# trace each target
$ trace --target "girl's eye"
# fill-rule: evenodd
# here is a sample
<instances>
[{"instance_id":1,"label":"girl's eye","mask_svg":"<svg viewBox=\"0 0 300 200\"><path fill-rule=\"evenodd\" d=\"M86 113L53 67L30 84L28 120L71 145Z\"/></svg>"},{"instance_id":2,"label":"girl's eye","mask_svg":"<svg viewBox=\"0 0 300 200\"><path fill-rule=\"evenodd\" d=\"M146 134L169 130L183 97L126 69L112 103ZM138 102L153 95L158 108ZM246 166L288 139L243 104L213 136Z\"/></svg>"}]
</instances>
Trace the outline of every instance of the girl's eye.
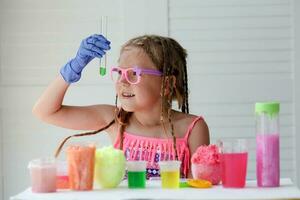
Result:
<instances>
[{"instance_id":1,"label":"girl's eye","mask_svg":"<svg viewBox=\"0 0 300 200\"><path fill-rule=\"evenodd\" d=\"M127 72L129 76L137 76L137 72L136 71L132 69L133 70L130 70Z\"/></svg>"},{"instance_id":2,"label":"girl's eye","mask_svg":"<svg viewBox=\"0 0 300 200\"><path fill-rule=\"evenodd\" d=\"M120 70L118 70L118 74L121 75L122 73L122 71Z\"/></svg>"}]
</instances>

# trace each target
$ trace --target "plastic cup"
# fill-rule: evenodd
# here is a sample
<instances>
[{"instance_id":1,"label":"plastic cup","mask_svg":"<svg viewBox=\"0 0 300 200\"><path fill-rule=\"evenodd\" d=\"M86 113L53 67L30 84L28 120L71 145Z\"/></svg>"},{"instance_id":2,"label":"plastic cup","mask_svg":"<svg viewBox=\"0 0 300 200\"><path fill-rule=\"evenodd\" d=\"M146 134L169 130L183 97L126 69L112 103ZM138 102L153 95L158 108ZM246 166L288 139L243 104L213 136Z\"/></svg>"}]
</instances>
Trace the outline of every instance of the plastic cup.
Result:
<instances>
[{"instance_id":1,"label":"plastic cup","mask_svg":"<svg viewBox=\"0 0 300 200\"><path fill-rule=\"evenodd\" d=\"M220 184L219 183L221 179L221 167L220 163L216 164L200 164L192 163L191 169L192 173L193 179L200 179L209 181L214 185Z\"/></svg>"},{"instance_id":2,"label":"plastic cup","mask_svg":"<svg viewBox=\"0 0 300 200\"><path fill-rule=\"evenodd\" d=\"M223 187L228 188L241 188L245 187L246 178L247 170L247 162L248 156L247 147L247 143L245 139L227 139L220 142L221 156L220 154L221 165L222 183Z\"/></svg>"},{"instance_id":3,"label":"plastic cup","mask_svg":"<svg viewBox=\"0 0 300 200\"><path fill-rule=\"evenodd\" d=\"M128 188L145 188L146 186L146 168L147 162L145 161L127 161L128 182Z\"/></svg>"},{"instance_id":4,"label":"plastic cup","mask_svg":"<svg viewBox=\"0 0 300 200\"><path fill-rule=\"evenodd\" d=\"M179 188L180 172L181 161L177 161L173 160L175 161L161 161L159 162L160 172L161 178L162 188L169 188L167 189Z\"/></svg>"},{"instance_id":5,"label":"plastic cup","mask_svg":"<svg viewBox=\"0 0 300 200\"><path fill-rule=\"evenodd\" d=\"M126 160L123 151L119 149L115 149L114 147L110 146L108 147L103 147L96 150L95 163L95 180L97 184L103 188L114 188L118 186L124 177L125 171Z\"/></svg>"},{"instance_id":6,"label":"plastic cup","mask_svg":"<svg viewBox=\"0 0 300 200\"><path fill-rule=\"evenodd\" d=\"M68 165L66 161L58 161L56 162L57 172L56 185L57 189L69 189L69 182L68 169Z\"/></svg>"},{"instance_id":7,"label":"plastic cup","mask_svg":"<svg viewBox=\"0 0 300 200\"><path fill-rule=\"evenodd\" d=\"M43 193L56 192L56 168L55 159L53 158L42 158L40 159L36 159L29 162L28 168L30 172L31 180L31 186L32 192L37 193Z\"/></svg>"},{"instance_id":8,"label":"plastic cup","mask_svg":"<svg viewBox=\"0 0 300 200\"><path fill-rule=\"evenodd\" d=\"M67 147L67 156L68 170L70 189L75 190L92 190L93 188L94 169L95 157L95 151L96 147L93 145L88 145L80 144L78 145L74 145Z\"/></svg>"}]
</instances>

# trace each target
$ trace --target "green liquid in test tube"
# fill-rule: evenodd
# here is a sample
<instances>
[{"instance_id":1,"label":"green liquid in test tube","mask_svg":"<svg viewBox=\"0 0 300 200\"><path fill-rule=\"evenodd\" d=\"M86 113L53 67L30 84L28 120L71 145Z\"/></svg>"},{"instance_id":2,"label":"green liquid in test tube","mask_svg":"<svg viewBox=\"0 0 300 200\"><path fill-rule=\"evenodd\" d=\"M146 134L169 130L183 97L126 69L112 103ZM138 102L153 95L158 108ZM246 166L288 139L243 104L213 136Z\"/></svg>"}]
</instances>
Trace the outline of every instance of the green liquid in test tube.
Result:
<instances>
[{"instance_id":1,"label":"green liquid in test tube","mask_svg":"<svg viewBox=\"0 0 300 200\"><path fill-rule=\"evenodd\" d=\"M102 16L101 19L101 32L104 37L107 37L107 16ZM104 65L102 65L102 59L99 60L100 69L99 70L100 75L102 76L106 75L107 58L106 54L103 57L104 61Z\"/></svg>"},{"instance_id":2,"label":"green liquid in test tube","mask_svg":"<svg viewBox=\"0 0 300 200\"><path fill-rule=\"evenodd\" d=\"M100 66L100 75L103 76L106 74L106 67L104 66Z\"/></svg>"}]
</instances>

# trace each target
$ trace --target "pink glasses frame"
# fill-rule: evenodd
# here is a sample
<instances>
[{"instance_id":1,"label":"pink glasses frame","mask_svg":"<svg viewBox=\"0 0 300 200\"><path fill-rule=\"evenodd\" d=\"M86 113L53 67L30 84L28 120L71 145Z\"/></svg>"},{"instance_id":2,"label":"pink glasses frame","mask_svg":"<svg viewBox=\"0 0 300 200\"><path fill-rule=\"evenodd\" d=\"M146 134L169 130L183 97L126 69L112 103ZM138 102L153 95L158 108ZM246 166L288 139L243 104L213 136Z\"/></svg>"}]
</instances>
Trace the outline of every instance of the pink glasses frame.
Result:
<instances>
[{"instance_id":1,"label":"pink glasses frame","mask_svg":"<svg viewBox=\"0 0 300 200\"><path fill-rule=\"evenodd\" d=\"M140 81L141 75L144 74L159 76L161 76L164 74L161 71L153 69L144 69L137 66L133 66L135 67L127 68L113 67L112 67L110 71L111 78L113 81L113 77L112 73L115 71L121 71L121 76L117 82L119 82L121 81L124 76L126 80L129 83L134 85L139 83ZM135 72L136 72L137 77L137 81L135 82L131 82L128 77L127 72L127 71L132 70Z\"/></svg>"}]
</instances>

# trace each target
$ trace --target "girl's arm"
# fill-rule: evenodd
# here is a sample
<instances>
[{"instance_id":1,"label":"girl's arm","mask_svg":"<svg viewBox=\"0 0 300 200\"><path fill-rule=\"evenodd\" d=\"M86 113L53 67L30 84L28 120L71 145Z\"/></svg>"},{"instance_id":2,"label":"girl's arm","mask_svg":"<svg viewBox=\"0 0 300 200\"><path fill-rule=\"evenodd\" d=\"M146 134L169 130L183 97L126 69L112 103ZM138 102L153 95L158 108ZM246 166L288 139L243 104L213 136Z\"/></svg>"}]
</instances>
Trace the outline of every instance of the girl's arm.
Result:
<instances>
[{"instance_id":1,"label":"girl's arm","mask_svg":"<svg viewBox=\"0 0 300 200\"><path fill-rule=\"evenodd\" d=\"M72 106L62 105L65 94L70 84L79 80L81 76L82 71L89 62L96 57L101 58L110 47L110 43L104 36L95 34L83 39L75 57L62 67L60 71L61 76L59 76L50 84L46 90L38 100L33 109L33 114L44 121L55 125L67 128L79 130L96 130L106 125L113 119L114 113L114 107L107 105L79 106Z\"/></svg>"},{"instance_id":2,"label":"girl's arm","mask_svg":"<svg viewBox=\"0 0 300 200\"><path fill-rule=\"evenodd\" d=\"M191 157L192 156L199 146L204 145L204 144L207 145L210 143L209 132L208 126L204 120L198 120L200 121L196 122L194 127L191 132L188 140L190 152ZM192 178L191 167L188 174L188 178Z\"/></svg>"},{"instance_id":3,"label":"girl's arm","mask_svg":"<svg viewBox=\"0 0 300 200\"><path fill-rule=\"evenodd\" d=\"M71 129L82 130L95 130L100 128L104 126L112 120L114 116L114 106L108 105L77 106L72 106L62 105L63 100L66 92L69 86L61 76L58 76L48 87L41 96L36 103L33 108L33 114L42 120L48 123L58 126Z\"/></svg>"}]
</instances>

